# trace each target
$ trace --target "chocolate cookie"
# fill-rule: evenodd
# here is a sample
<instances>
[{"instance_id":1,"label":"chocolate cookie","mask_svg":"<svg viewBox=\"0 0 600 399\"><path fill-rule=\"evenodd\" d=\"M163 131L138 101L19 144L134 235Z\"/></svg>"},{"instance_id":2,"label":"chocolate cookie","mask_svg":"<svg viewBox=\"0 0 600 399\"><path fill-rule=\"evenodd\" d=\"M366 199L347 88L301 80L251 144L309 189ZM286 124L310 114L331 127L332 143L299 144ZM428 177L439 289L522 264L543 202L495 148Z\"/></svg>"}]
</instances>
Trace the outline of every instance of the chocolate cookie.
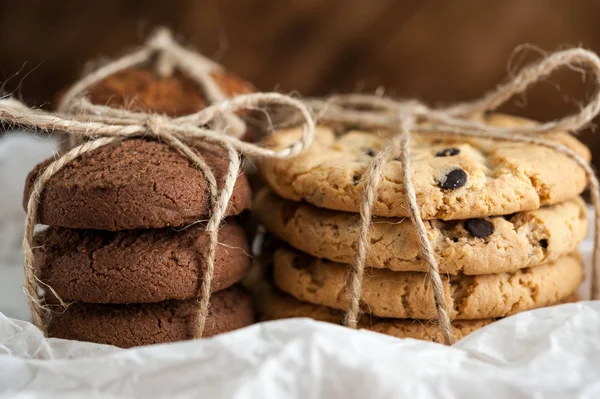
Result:
<instances>
[{"instance_id":1,"label":"chocolate cookie","mask_svg":"<svg viewBox=\"0 0 600 399\"><path fill-rule=\"evenodd\" d=\"M184 300L198 297L202 274L205 267L208 248L208 235L202 226L192 226L184 230L175 230L170 228L146 230L130 230L118 232L56 228L51 227L45 231L36 235L34 252L40 281L49 286L65 301L76 301L96 303L134 303L157 302L172 299ZM219 244L216 250L215 271L212 283L213 292L227 288L243 278L250 264L249 251L243 230L234 220L228 220L219 233Z\"/></svg>"},{"instance_id":2,"label":"chocolate cookie","mask_svg":"<svg viewBox=\"0 0 600 399\"><path fill-rule=\"evenodd\" d=\"M574 161L565 155L548 148L527 144L427 134L415 134L412 141L412 180L423 219L466 219L508 214L537 209L541 206L555 204L577 197L586 188L587 180L584 170ZM263 159L259 165L260 172L272 189L281 197L296 201L304 200L318 207L358 213L365 189L363 176L374 156L389 140L393 132L381 130L374 132L352 130L338 134L335 129L322 127L317 130L315 140L307 152L290 159ZM407 201L405 197L401 163L397 158L389 160L382 170L382 176L373 210L374 215L386 217L409 217ZM299 128L277 132L264 141L266 145L274 149L285 148L299 139L302 133ZM574 137L565 132L544 136L569 147L586 159L590 158L589 150ZM522 119L492 114L484 120L494 126L507 127L533 123Z\"/></svg>"},{"instance_id":3,"label":"chocolate cookie","mask_svg":"<svg viewBox=\"0 0 600 399\"><path fill-rule=\"evenodd\" d=\"M187 158L165 144L141 139L133 139L108 145L85 154L70 163L49 179L41 195L38 217L38 223L62 227L108 230L113 231L140 228L157 228L184 225L208 218L211 207L209 187L204 174L193 166ZM241 174L237 178L227 215L235 215L250 207L251 193L246 177ZM229 164L220 152L197 149L211 167L221 188ZM25 207L35 178L53 159L49 159L35 168L28 176L25 189L24 202Z\"/></svg>"},{"instance_id":4,"label":"chocolate cookie","mask_svg":"<svg viewBox=\"0 0 600 399\"><path fill-rule=\"evenodd\" d=\"M458 275L449 277L441 276L451 311L448 315L454 319L466 320L502 317L523 311L546 306L562 301L578 288L583 278L583 265L579 254L570 254L550 263L506 273L472 276ZM318 259L291 249L280 248L275 252L273 266L274 283L278 288L300 300L342 310L349 308L348 281L348 265ZM364 274L361 300L364 310L381 317L420 319L434 319L436 314L431 285L425 273L409 272L395 272L384 269L367 269Z\"/></svg>"},{"instance_id":5,"label":"chocolate cookie","mask_svg":"<svg viewBox=\"0 0 600 399\"><path fill-rule=\"evenodd\" d=\"M194 338L198 320L198 303L195 299L185 301L171 301L149 304L107 305L74 303L63 312L54 312L48 327L48 335L51 337L108 344L126 348L136 346L180 341ZM210 309L203 336L207 337L245 327L255 322L250 297L239 288L235 287L213 294L211 298Z\"/></svg>"},{"instance_id":6,"label":"chocolate cookie","mask_svg":"<svg viewBox=\"0 0 600 399\"><path fill-rule=\"evenodd\" d=\"M424 223L442 273L454 274L461 273L472 275L509 272L555 260L574 251L586 235L588 220L585 202L580 197L562 203L504 217L475 218L464 221L448 221L432 220ZM257 193L253 202L253 211L269 231L296 248L314 256L342 263L351 263L355 262L360 218L355 214L318 208L308 204L284 200L266 189ZM366 260L368 266L399 271L426 271L426 264L421 255L415 230L409 218L378 218L373 219L369 232L370 246Z\"/></svg>"},{"instance_id":7,"label":"chocolate cookie","mask_svg":"<svg viewBox=\"0 0 600 399\"><path fill-rule=\"evenodd\" d=\"M199 111L209 105L206 97L199 85L182 73L176 70L171 76L160 76L154 71L148 68L134 67L114 74L97 83L86 91L86 95L93 104L109 106L115 108L125 108L132 111L145 112L153 112L173 117L191 114ZM231 73L221 70L217 70L210 74L227 97L254 92L255 88L248 82Z\"/></svg>"}]
</instances>

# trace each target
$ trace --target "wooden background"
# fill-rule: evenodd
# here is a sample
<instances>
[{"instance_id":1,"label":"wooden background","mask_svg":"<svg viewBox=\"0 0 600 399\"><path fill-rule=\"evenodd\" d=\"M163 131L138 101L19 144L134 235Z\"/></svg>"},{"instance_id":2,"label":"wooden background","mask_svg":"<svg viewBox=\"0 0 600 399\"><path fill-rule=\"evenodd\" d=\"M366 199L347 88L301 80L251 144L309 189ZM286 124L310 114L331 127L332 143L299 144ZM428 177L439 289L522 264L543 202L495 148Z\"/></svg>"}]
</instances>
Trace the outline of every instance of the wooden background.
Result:
<instances>
[{"instance_id":1,"label":"wooden background","mask_svg":"<svg viewBox=\"0 0 600 399\"><path fill-rule=\"evenodd\" d=\"M600 2L595 0L515 0L493 1L465 0L443 1L349 0L319 0L123 1L112 0L87 1L1 0L0 5L0 79L4 92L14 92L33 105L48 105L56 91L78 78L87 60L102 56L113 56L140 42L155 25L170 26L184 42L212 57L264 90L297 91L305 96L352 91L371 92L381 84L389 94L404 97L415 97L435 105L474 98L501 81L523 62L541 56L538 51L529 47L514 54L516 46L529 43L547 51L578 45L600 52ZM514 99L504 110L542 120L556 117L576 108L592 89L592 81L583 82L580 73L565 70L535 87L527 96ZM600 159L600 141L589 131L582 136Z\"/></svg>"}]
</instances>

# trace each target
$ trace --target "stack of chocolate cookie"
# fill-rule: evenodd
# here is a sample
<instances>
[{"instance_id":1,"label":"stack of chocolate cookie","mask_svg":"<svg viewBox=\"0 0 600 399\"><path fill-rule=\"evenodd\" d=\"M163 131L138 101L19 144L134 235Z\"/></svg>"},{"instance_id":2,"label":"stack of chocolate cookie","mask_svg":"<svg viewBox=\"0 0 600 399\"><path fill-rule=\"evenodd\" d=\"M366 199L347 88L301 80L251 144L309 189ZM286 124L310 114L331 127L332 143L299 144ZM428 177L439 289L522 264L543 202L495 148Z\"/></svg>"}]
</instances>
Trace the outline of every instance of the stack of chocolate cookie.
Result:
<instances>
[{"instance_id":1,"label":"stack of chocolate cookie","mask_svg":"<svg viewBox=\"0 0 600 399\"><path fill-rule=\"evenodd\" d=\"M413 181L422 216L442 274L446 296L449 300L455 336L460 337L499 318L526 310L572 300L583 277L582 261L575 250L587 231L587 215L585 203L579 196L586 186L585 172L571 159L548 148L515 143L432 135L424 136L414 135L412 149ZM261 174L270 188L257 193L253 209L268 231L285 243L274 250L272 261L272 291L258 300L262 319L305 317L340 323L349 304L347 276L350 264L355 261L360 221L359 211L365 183L362 177L374 155L384 146L391 133L336 129L322 126L308 152L292 160L265 160L260 165ZM362 317L358 326L397 336L442 341L441 334L433 321L436 317L432 292L414 228L408 216L400 162L394 158L385 165L374 208L362 293ZM270 136L267 145L282 149L301 136L299 131L291 129ZM585 158L591 157L587 148L568 133L547 137L569 147ZM486 123L498 126L511 126L533 122L501 115L485 116Z\"/></svg>"},{"instance_id":2,"label":"stack of chocolate cookie","mask_svg":"<svg viewBox=\"0 0 600 399\"><path fill-rule=\"evenodd\" d=\"M123 347L169 342L194 338L198 326L200 287L209 245L204 223L210 216L210 194L205 176L184 156L161 142L142 139L132 139L108 145L82 155L55 174L44 186L37 221L50 227L35 236L36 273L45 290L46 304L54 310L48 325L48 336L111 344ZM209 336L251 324L255 320L250 299L239 285L250 264L246 235L235 217L251 206L251 192L246 176L240 175L237 179L224 224L219 233L209 311L203 336ZM131 69L112 76L91 89L88 94L92 102L177 116L197 111L206 105L201 90L178 74L168 78L158 77L151 70ZM229 163L221 152L198 149L221 186ZM50 163L49 159L30 172L25 190L25 204L37 175ZM57 297L69 305L66 309L58 305ZM238 83L234 78L228 78L229 88Z\"/></svg>"}]
</instances>

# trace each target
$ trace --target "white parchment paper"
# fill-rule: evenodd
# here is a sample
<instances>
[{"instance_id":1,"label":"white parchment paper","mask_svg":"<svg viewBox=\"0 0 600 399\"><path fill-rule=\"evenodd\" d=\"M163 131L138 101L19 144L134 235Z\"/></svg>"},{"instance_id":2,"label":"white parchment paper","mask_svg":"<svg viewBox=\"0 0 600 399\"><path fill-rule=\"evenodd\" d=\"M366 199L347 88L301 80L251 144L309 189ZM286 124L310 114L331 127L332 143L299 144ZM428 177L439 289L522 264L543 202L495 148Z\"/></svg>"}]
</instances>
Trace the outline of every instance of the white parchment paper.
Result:
<instances>
[{"instance_id":1,"label":"white parchment paper","mask_svg":"<svg viewBox=\"0 0 600 399\"><path fill-rule=\"evenodd\" d=\"M56 148L56 142L46 137L39 137L21 132L15 132L0 137L0 312L11 317L29 319L27 304L22 292L22 288L24 280L22 242L24 231L25 212L22 207L23 188L27 174L38 163L51 156Z\"/></svg>"},{"instance_id":2,"label":"white parchment paper","mask_svg":"<svg viewBox=\"0 0 600 399\"><path fill-rule=\"evenodd\" d=\"M45 340L31 324L0 318L0 391L8 398L42 397L57 398L128 397L150 398L465 398L600 398L600 301L564 305L523 313L500 321L472 334L452 347L409 339L402 340L364 330L356 331L333 325L304 319L285 320L260 324L210 339L122 350L94 344L74 343L56 339Z\"/></svg>"},{"instance_id":3,"label":"white parchment paper","mask_svg":"<svg viewBox=\"0 0 600 399\"><path fill-rule=\"evenodd\" d=\"M21 288L23 282L20 244L24 214L20 204L24 177L33 165L53 153L54 143L27 135L18 134L0 138L0 398L255 398L583 398L600 399L600 301L564 305L522 313L495 323L472 334L452 347L409 339L402 340L364 330L358 331L305 319L288 320L264 323L209 339L123 350L109 346L46 338L27 321L26 304ZM580 247L589 264L590 238Z\"/></svg>"}]
</instances>

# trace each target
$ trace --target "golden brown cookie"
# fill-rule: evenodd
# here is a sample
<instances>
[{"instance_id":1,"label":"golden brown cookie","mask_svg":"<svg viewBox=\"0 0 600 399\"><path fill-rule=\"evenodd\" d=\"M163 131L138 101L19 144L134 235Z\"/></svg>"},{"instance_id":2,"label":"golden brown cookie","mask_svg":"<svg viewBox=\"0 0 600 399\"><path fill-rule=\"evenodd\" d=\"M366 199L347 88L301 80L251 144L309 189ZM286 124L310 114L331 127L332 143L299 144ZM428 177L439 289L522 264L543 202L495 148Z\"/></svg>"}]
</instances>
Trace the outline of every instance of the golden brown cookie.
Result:
<instances>
[{"instance_id":1,"label":"golden brown cookie","mask_svg":"<svg viewBox=\"0 0 600 399\"><path fill-rule=\"evenodd\" d=\"M271 290L255 297L255 301L261 321L295 318L310 318L321 321L337 324L342 324L344 317L344 312L339 310L300 301L293 297L277 291ZM363 315L359 321L358 327L401 338L410 338L443 343L444 339L435 321L430 321L403 319L381 318L370 315ZM452 331L456 338L460 339L478 329L490 324L497 319L491 319L468 320L456 320L452 322ZM576 294L572 294L560 303L575 302L580 300Z\"/></svg>"},{"instance_id":2,"label":"golden brown cookie","mask_svg":"<svg viewBox=\"0 0 600 399\"><path fill-rule=\"evenodd\" d=\"M343 311L300 301L288 295L277 292L272 292L261 298L258 307L261 321L303 317L341 325L344 317ZM366 329L400 338L411 338L437 342L444 342L443 337L437 325L432 321L426 321L402 319L386 319L364 315L359 322L359 328ZM493 322L496 319L483 319L481 320L458 320L453 322L452 330L456 338L460 339L472 332Z\"/></svg>"},{"instance_id":3,"label":"golden brown cookie","mask_svg":"<svg viewBox=\"0 0 600 399\"><path fill-rule=\"evenodd\" d=\"M554 150L539 146L508 142L444 136L429 134L414 136L412 142L412 177L421 214L424 219L455 220L509 214L536 209L544 205L556 204L577 197L587 185L586 173L573 160ZM259 165L261 173L271 188L280 196L295 201L304 200L318 207L358 213L365 186L363 175L374 156L385 144L392 132L381 130L368 132L353 130L340 133L331 128L322 127L317 129L315 140L307 152L290 159L263 159ZM408 216L400 161L392 159L385 165L373 211L374 215L388 217ZM301 129L292 129L278 132L267 139L264 144L274 149L284 149L301 136ZM546 137L571 148L586 159L590 158L589 150L574 137L566 133L558 133ZM534 122L507 116L493 115L486 118L487 123L496 126L509 126Z\"/></svg>"},{"instance_id":4,"label":"golden brown cookie","mask_svg":"<svg viewBox=\"0 0 600 399\"><path fill-rule=\"evenodd\" d=\"M492 217L462 221L450 221L432 220L424 223L442 272L453 274L462 273L472 275L507 272L548 262L574 251L579 243L585 238L588 222L586 205L580 197L559 204L502 217ZM311 205L282 199L266 189L256 193L252 209L268 230L295 248L314 256L342 263L351 263L355 261L360 218L355 214L318 208ZM415 230L409 218L373 218L369 232L370 246L366 260L368 267L387 268L396 271L426 271L426 265L421 256Z\"/></svg>"},{"instance_id":5,"label":"golden brown cookie","mask_svg":"<svg viewBox=\"0 0 600 399\"><path fill-rule=\"evenodd\" d=\"M507 273L473 276L461 275L442 277L446 295L450 302L450 318L464 320L503 317L534 308L542 307L559 302L576 290L583 278L583 265L579 254L570 254L550 263ZM278 288L302 301L343 310L347 309L349 305L347 286L348 265L318 259L291 249L281 248L274 253L273 270L274 283ZM423 319L432 319L436 317L436 313L429 281L425 273L411 272L395 272L384 269L366 269L362 289L362 309L380 317Z\"/></svg>"}]
</instances>

